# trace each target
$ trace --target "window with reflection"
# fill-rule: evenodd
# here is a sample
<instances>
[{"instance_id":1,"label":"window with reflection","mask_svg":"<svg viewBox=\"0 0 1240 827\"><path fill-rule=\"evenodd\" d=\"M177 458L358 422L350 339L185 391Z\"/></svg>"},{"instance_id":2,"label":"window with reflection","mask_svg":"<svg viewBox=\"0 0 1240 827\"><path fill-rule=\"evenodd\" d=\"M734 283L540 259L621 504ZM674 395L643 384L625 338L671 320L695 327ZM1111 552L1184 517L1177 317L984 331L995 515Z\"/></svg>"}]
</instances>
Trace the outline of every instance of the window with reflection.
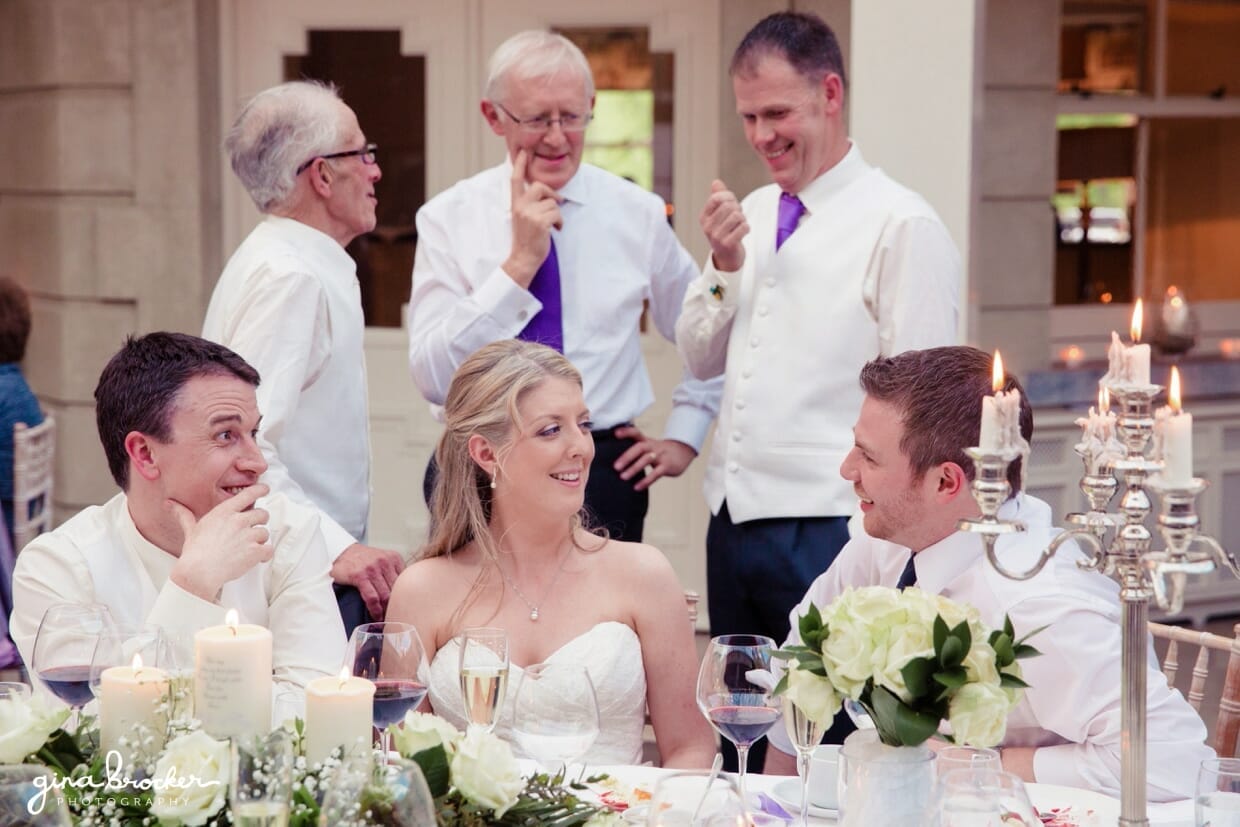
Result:
<instances>
[{"instance_id":1,"label":"window with reflection","mask_svg":"<svg viewBox=\"0 0 1240 827\"><path fill-rule=\"evenodd\" d=\"M284 56L284 76L288 80L304 78L329 81L337 85L345 102L353 109L368 140L377 144L382 177L376 186L377 224L375 230L354 240L347 249L357 262L363 309L367 326L400 327L400 308L408 299L416 235L414 216L426 197L425 116L425 57L401 55L399 31L313 30L308 33L306 54Z\"/></svg>"}]
</instances>

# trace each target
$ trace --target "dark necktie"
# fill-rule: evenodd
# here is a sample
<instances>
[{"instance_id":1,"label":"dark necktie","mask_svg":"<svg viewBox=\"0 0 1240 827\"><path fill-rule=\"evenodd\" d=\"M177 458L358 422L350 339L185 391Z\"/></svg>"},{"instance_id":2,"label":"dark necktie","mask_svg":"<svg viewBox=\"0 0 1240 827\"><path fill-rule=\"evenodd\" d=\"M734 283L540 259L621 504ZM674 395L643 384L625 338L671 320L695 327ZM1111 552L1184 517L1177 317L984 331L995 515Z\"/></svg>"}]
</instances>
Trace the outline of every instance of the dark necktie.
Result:
<instances>
[{"instance_id":1,"label":"dark necktie","mask_svg":"<svg viewBox=\"0 0 1240 827\"><path fill-rule=\"evenodd\" d=\"M896 588L900 590L916 585L916 571L914 565L915 554L910 553L910 557L897 582Z\"/></svg>"},{"instance_id":2,"label":"dark necktie","mask_svg":"<svg viewBox=\"0 0 1240 827\"><path fill-rule=\"evenodd\" d=\"M779 204L775 245L777 251L797 228L800 219L806 210L805 206L798 197L785 193L781 193Z\"/></svg>"},{"instance_id":3,"label":"dark necktie","mask_svg":"<svg viewBox=\"0 0 1240 827\"><path fill-rule=\"evenodd\" d=\"M531 319L524 329L517 335L518 339L540 343L563 353L563 339L561 287L558 259L554 239L552 239L547 257L537 271L529 287L531 294L541 302L542 308Z\"/></svg>"}]
</instances>

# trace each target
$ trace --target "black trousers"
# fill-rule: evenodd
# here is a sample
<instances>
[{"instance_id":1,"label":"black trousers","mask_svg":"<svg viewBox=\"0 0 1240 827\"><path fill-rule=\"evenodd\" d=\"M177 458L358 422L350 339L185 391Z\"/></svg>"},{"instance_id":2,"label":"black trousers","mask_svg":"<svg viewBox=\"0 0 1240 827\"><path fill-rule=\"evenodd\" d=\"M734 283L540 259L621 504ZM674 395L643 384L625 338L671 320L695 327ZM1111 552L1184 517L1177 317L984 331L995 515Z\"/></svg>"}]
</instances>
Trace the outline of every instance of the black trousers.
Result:
<instances>
[{"instance_id":1,"label":"black trousers","mask_svg":"<svg viewBox=\"0 0 1240 827\"><path fill-rule=\"evenodd\" d=\"M590 528L605 528L613 539L634 542L641 542L649 500L648 491L635 491L633 486L641 476L623 481L613 466L616 460L635 442L631 439L616 438L613 428L594 432L595 456L590 468L585 494L586 525ZM428 505L437 475L437 467L433 454L427 467L423 483L424 496Z\"/></svg>"}]
</instances>

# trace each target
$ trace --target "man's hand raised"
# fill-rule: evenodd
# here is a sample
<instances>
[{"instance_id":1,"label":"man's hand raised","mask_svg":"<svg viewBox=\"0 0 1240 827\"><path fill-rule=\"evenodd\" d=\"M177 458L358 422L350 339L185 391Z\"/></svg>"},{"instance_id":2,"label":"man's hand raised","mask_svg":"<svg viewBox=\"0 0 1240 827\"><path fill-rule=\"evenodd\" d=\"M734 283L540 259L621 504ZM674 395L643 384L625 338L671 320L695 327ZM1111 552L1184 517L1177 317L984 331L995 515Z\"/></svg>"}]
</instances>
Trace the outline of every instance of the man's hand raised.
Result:
<instances>
[{"instance_id":1,"label":"man's hand raised","mask_svg":"<svg viewBox=\"0 0 1240 827\"><path fill-rule=\"evenodd\" d=\"M357 588L372 618L377 622L384 618L392 587L404 566L402 557L394 551L372 547L357 543L346 548L337 558L331 569L331 576L334 582L353 586Z\"/></svg>"},{"instance_id":2,"label":"man's hand raised","mask_svg":"<svg viewBox=\"0 0 1240 827\"><path fill-rule=\"evenodd\" d=\"M527 289L550 251L550 230L562 227L562 218L559 207L562 200L554 190L540 182L527 182L526 178L529 158L528 152L523 149L518 152L513 164L511 183L512 246L510 254L501 267L519 286Z\"/></svg>"},{"instance_id":3,"label":"man's hand raised","mask_svg":"<svg viewBox=\"0 0 1240 827\"><path fill-rule=\"evenodd\" d=\"M717 179L712 182L710 195L700 215L700 225L712 249L714 265L719 271L732 272L740 270L744 263L745 253L742 241L750 230L737 198L721 180Z\"/></svg>"},{"instance_id":4,"label":"man's hand raised","mask_svg":"<svg viewBox=\"0 0 1240 827\"><path fill-rule=\"evenodd\" d=\"M184 504L172 499L167 500L167 506L181 527L183 538L180 556L170 574L170 579L184 590L206 601L214 601L224 584L241 576L260 563L271 560L274 552L266 525L270 515L265 509L254 507L257 500L269 493L268 485L257 483L246 488L213 508L199 519Z\"/></svg>"}]
</instances>

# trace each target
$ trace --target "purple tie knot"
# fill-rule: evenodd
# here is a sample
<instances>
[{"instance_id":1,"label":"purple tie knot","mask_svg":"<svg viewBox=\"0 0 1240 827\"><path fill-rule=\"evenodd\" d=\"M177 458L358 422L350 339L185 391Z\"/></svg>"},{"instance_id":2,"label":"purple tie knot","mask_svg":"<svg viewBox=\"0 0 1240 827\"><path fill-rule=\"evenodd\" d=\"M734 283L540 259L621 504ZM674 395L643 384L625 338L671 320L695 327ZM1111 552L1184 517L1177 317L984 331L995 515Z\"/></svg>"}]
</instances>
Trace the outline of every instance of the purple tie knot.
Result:
<instances>
[{"instance_id":1,"label":"purple tie knot","mask_svg":"<svg viewBox=\"0 0 1240 827\"><path fill-rule=\"evenodd\" d=\"M785 193L781 193L779 204L777 223L776 246L777 251L797 228L800 219L806 210L805 206L798 197Z\"/></svg>"}]
</instances>

